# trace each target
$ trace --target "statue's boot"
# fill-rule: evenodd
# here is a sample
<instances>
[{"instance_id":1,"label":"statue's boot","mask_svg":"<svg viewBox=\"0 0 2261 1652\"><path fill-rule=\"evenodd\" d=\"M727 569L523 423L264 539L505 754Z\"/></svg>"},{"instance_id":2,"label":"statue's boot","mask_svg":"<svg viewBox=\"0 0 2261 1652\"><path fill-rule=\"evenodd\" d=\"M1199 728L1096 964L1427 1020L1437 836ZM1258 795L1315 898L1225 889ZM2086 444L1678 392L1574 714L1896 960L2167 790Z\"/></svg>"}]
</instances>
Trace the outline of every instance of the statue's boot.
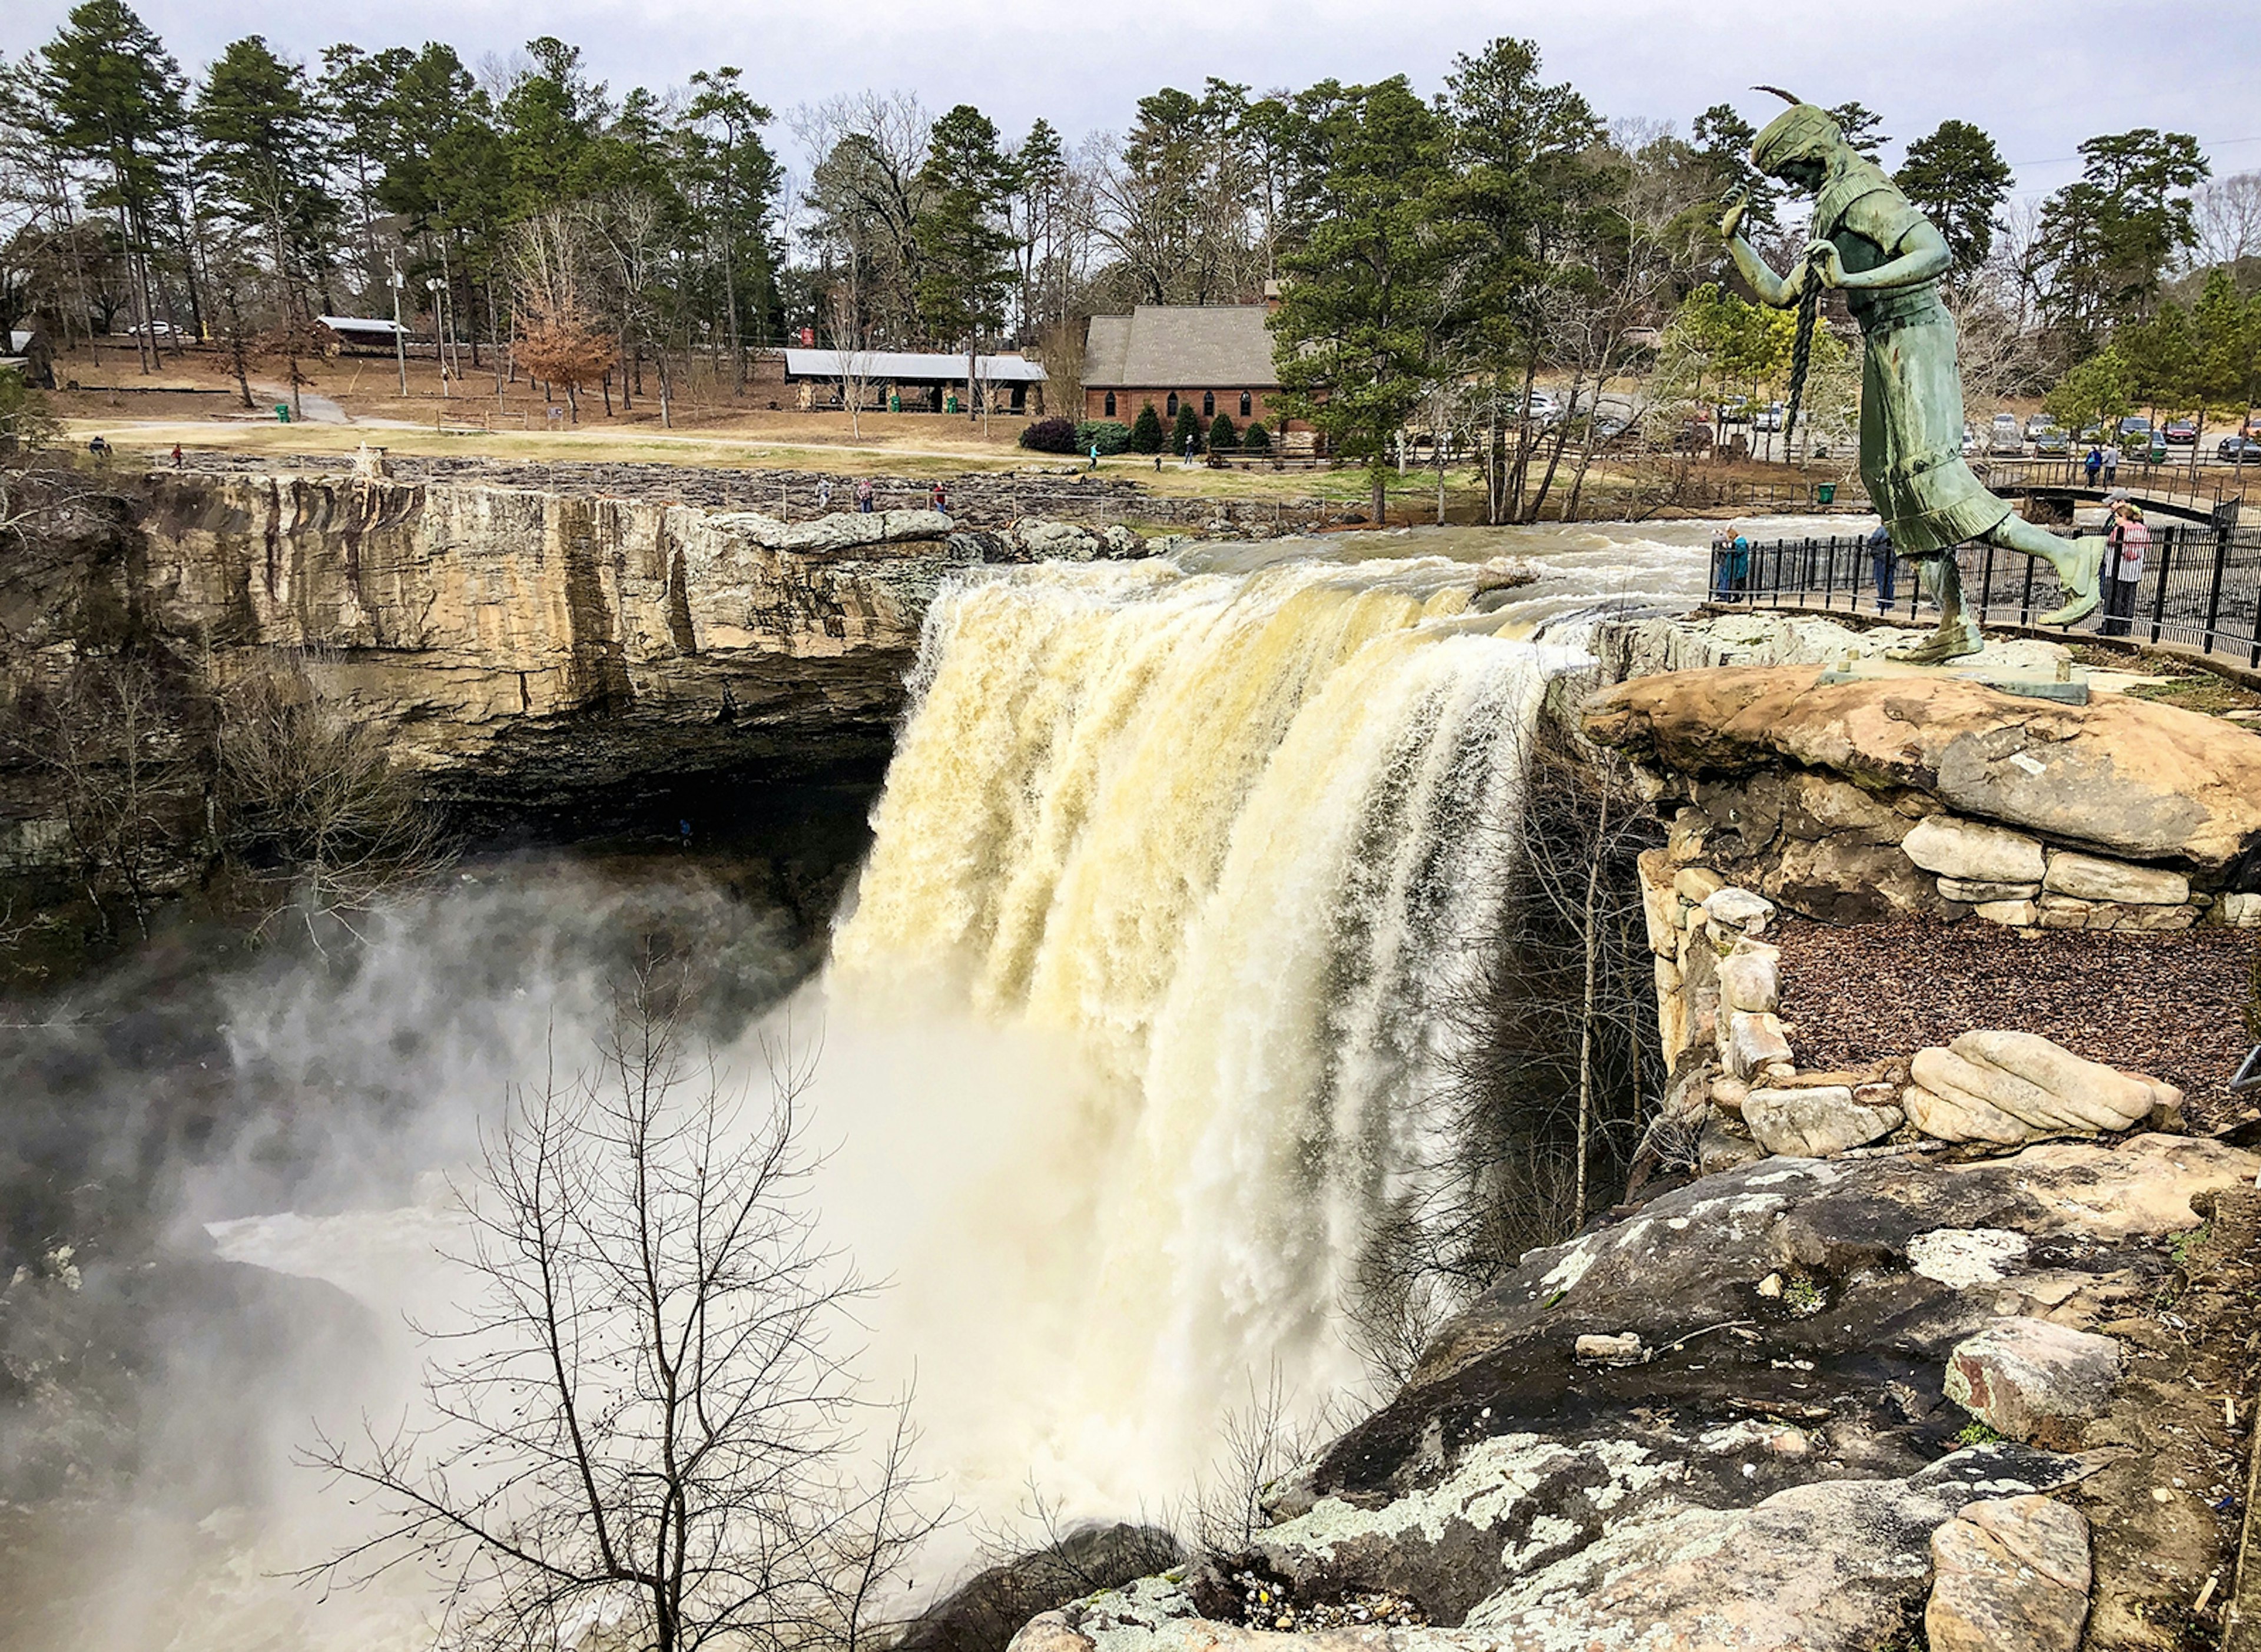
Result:
<instances>
[{"instance_id":1,"label":"statue's boot","mask_svg":"<svg viewBox=\"0 0 2261 1652\"><path fill-rule=\"evenodd\" d=\"M2100 601L2100 564L2106 541L2100 536L2085 536L2066 542L2064 554L2051 559L2068 599L2061 607L2038 616L2036 623L2045 626L2070 626L2096 610Z\"/></svg>"},{"instance_id":2,"label":"statue's boot","mask_svg":"<svg viewBox=\"0 0 2261 1652\"><path fill-rule=\"evenodd\" d=\"M1977 627L1959 616L1943 623L1920 643L1908 649L1888 650L1886 657L1894 662L1922 665L1936 664L1982 652L1984 639Z\"/></svg>"}]
</instances>

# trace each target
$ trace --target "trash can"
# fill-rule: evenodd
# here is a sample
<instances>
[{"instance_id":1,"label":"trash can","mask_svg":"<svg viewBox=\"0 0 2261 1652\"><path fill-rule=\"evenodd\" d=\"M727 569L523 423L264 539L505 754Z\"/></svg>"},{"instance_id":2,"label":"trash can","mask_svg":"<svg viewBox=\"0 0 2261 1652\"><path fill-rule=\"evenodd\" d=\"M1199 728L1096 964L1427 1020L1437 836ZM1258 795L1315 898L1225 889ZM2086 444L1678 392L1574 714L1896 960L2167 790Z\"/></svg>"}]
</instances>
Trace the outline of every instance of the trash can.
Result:
<instances>
[{"instance_id":1,"label":"trash can","mask_svg":"<svg viewBox=\"0 0 2261 1652\"><path fill-rule=\"evenodd\" d=\"M890 413L900 413L902 410L902 401L900 392L892 392L888 398L887 407Z\"/></svg>"},{"instance_id":2,"label":"trash can","mask_svg":"<svg viewBox=\"0 0 2261 1652\"><path fill-rule=\"evenodd\" d=\"M944 410L946 413L954 414L960 411L958 399L955 393L946 394Z\"/></svg>"},{"instance_id":3,"label":"trash can","mask_svg":"<svg viewBox=\"0 0 2261 1652\"><path fill-rule=\"evenodd\" d=\"M288 403L278 403L274 405L274 410L279 423L285 424L291 423L290 409Z\"/></svg>"},{"instance_id":4,"label":"trash can","mask_svg":"<svg viewBox=\"0 0 2261 1652\"><path fill-rule=\"evenodd\" d=\"M1818 504L1824 506L1834 505L1836 485L1829 483L1817 485L1816 493Z\"/></svg>"}]
</instances>

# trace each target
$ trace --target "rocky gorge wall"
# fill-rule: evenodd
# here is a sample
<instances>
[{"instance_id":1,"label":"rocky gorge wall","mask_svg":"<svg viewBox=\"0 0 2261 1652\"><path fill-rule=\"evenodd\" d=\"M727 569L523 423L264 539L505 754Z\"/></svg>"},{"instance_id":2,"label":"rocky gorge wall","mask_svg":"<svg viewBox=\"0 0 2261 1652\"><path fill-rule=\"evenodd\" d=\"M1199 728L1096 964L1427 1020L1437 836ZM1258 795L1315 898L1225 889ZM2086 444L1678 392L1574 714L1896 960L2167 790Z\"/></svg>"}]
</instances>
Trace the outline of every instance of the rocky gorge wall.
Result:
<instances>
[{"instance_id":1,"label":"rocky gorge wall","mask_svg":"<svg viewBox=\"0 0 2261 1652\"><path fill-rule=\"evenodd\" d=\"M756 514L506 488L328 477L153 476L139 522L143 549L133 595L160 634L212 650L222 676L273 650L303 650L315 686L394 730L396 758L427 772L437 796L540 799L619 782L637 774L763 765L802 772L882 755L927 602L945 570L973 557L948 541L949 521L932 512L892 512L791 527Z\"/></svg>"}]
</instances>

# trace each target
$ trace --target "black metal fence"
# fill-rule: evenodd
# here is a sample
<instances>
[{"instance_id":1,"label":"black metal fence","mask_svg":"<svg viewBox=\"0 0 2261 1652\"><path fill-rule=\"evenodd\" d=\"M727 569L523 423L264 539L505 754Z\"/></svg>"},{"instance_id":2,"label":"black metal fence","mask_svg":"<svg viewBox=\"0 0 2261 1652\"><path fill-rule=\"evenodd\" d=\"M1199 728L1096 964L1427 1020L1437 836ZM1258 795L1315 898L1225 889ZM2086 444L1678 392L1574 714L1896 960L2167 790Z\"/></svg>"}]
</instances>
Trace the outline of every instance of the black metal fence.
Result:
<instances>
[{"instance_id":1,"label":"black metal fence","mask_svg":"<svg viewBox=\"0 0 2261 1652\"><path fill-rule=\"evenodd\" d=\"M2132 594L2106 587L2108 603L2072 628L2071 633L2177 643L2261 669L2261 528L2171 523L2154 526L2143 573ZM1714 548L1710 586L1714 602L1899 615L1914 623L1933 605L1919 589L1914 567L1904 558L1877 558L1865 535L1834 535L1755 543L1743 552ZM2051 570L2021 553L1984 543L1967 543L1956 550L1966 607L1981 624L2031 624L2064 600Z\"/></svg>"}]
</instances>

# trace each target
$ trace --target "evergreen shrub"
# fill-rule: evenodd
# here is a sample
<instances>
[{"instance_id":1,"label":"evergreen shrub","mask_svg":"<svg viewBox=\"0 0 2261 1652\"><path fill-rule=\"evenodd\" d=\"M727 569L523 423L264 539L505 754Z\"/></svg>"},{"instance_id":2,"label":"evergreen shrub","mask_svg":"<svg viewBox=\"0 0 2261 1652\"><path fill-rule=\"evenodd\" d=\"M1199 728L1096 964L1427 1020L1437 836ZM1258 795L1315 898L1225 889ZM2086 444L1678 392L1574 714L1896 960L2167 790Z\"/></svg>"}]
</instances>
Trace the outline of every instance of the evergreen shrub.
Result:
<instances>
[{"instance_id":1,"label":"evergreen shrub","mask_svg":"<svg viewBox=\"0 0 2261 1652\"><path fill-rule=\"evenodd\" d=\"M1132 425L1127 446L1129 451L1143 454L1156 454L1161 451L1167 436L1159 415L1151 403L1142 409Z\"/></svg>"},{"instance_id":2,"label":"evergreen shrub","mask_svg":"<svg viewBox=\"0 0 2261 1652\"><path fill-rule=\"evenodd\" d=\"M1049 417L1029 424L1019 435L1019 446L1029 450L1056 454L1071 454L1078 451L1079 429L1074 422L1064 417Z\"/></svg>"}]
</instances>

